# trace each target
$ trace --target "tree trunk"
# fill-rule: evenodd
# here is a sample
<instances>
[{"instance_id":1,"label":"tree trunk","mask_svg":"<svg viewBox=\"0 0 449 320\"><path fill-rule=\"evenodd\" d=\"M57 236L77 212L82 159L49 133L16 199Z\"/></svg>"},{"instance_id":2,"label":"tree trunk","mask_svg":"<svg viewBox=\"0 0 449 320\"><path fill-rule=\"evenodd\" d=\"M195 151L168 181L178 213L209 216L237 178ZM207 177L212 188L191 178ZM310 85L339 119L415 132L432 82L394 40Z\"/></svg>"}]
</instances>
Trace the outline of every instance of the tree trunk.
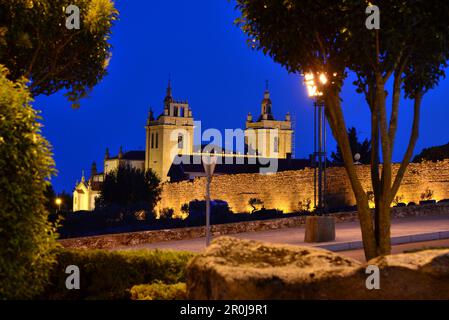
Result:
<instances>
[{"instance_id":1,"label":"tree trunk","mask_svg":"<svg viewBox=\"0 0 449 320\"><path fill-rule=\"evenodd\" d=\"M376 79L376 87L375 110L378 110L378 121L377 121L380 134L380 142L381 146L383 162L380 183L380 189L376 195L374 196L379 199L376 202L376 216L377 222L376 231L375 230L378 249L378 254L390 254L390 213L389 209L391 202L389 201L391 189L392 169L392 153L392 140L391 142L387 123L386 100L387 96L385 90L385 83L380 74L377 74Z\"/></svg>"},{"instance_id":2,"label":"tree trunk","mask_svg":"<svg viewBox=\"0 0 449 320\"><path fill-rule=\"evenodd\" d=\"M356 200L366 259L369 260L380 255L387 255L391 253L391 210L390 206L401 182L414 148L418 136L419 112L422 99L422 93L418 92L415 97L414 111L415 115L412 132L406 153L393 183L392 170L392 155L397 119L397 112L400 96L397 91L401 88L396 82L393 100L394 108L390 125L387 123L385 81L378 76L370 89L371 97L369 101L372 115L371 122L372 147L371 162L371 175L375 206L373 224L373 217L369 208L368 197L359 180L353 160L338 92L334 91L326 92L325 98L326 114L331 128L342 154L346 171ZM382 150L382 167L380 163L380 150Z\"/></svg>"},{"instance_id":3,"label":"tree trunk","mask_svg":"<svg viewBox=\"0 0 449 320\"><path fill-rule=\"evenodd\" d=\"M364 246L364 251L366 260L368 261L378 256L378 252L374 234L371 210L368 203L368 199L366 197L366 201L362 200L356 201L357 205L358 217L359 217L362 234L362 239Z\"/></svg>"},{"instance_id":4,"label":"tree trunk","mask_svg":"<svg viewBox=\"0 0 449 320\"><path fill-rule=\"evenodd\" d=\"M416 92L414 99L414 116L411 133L407 149L404 155L404 157L397 173L392 187L392 191L390 196L392 201L398 191L404 175L413 154L414 149L419 136L419 132L420 112L423 96L423 92Z\"/></svg>"},{"instance_id":5,"label":"tree trunk","mask_svg":"<svg viewBox=\"0 0 449 320\"><path fill-rule=\"evenodd\" d=\"M371 175L371 179L373 191L374 199L374 230L375 236L376 246L379 246L380 240L380 213L378 210L379 206L380 188L379 165L379 123L378 121L379 117L377 107L374 101L370 101L371 113Z\"/></svg>"},{"instance_id":6,"label":"tree trunk","mask_svg":"<svg viewBox=\"0 0 449 320\"><path fill-rule=\"evenodd\" d=\"M341 103L337 92L328 92L325 99L326 111L326 115L335 138L341 150L344 161L344 165L353 190L357 205L359 221L360 223L365 254L366 259L369 260L377 256L377 251L373 227L373 223L367 195L362 186L358 178L355 166L353 162L353 158L346 129L344 118L341 107Z\"/></svg>"},{"instance_id":7,"label":"tree trunk","mask_svg":"<svg viewBox=\"0 0 449 320\"><path fill-rule=\"evenodd\" d=\"M379 209L378 213L381 218L381 222L379 226L381 235L377 250L377 255L387 255L391 254L391 209L389 203L381 203Z\"/></svg>"}]
</instances>

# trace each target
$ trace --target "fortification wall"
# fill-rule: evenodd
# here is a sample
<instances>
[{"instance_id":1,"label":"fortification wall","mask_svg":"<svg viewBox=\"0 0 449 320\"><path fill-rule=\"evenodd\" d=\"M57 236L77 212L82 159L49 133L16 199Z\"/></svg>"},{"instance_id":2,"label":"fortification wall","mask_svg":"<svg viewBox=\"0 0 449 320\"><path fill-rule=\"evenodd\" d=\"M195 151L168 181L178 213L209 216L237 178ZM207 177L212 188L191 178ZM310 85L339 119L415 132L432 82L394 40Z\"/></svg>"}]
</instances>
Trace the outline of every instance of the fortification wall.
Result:
<instances>
[{"instance_id":1,"label":"fortification wall","mask_svg":"<svg viewBox=\"0 0 449 320\"><path fill-rule=\"evenodd\" d=\"M252 209L248 204L249 199L254 198L262 199L266 209L277 209L287 212L292 212L298 209L300 202L313 201L313 169L308 168L298 171L286 171L268 175L256 174L241 174L214 176L211 186L211 198L227 201L233 212L248 212ZM419 202L421 194L428 189L433 190L433 200L449 199L449 159L439 162L426 162L418 164L410 164L404 178L398 194L402 202ZM182 205L196 199L200 200L204 199L206 178L197 178L192 181L184 181L176 183L167 183L163 185L163 189L158 209L167 208L173 208L177 214L181 213L180 209ZM330 205L355 205L355 199L345 169L341 167L328 168L327 175L328 200ZM358 177L366 191L372 190L370 176L370 166L360 164L357 168ZM395 176L399 165L394 165L393 172Z\"/></svg>"}]
</instances>

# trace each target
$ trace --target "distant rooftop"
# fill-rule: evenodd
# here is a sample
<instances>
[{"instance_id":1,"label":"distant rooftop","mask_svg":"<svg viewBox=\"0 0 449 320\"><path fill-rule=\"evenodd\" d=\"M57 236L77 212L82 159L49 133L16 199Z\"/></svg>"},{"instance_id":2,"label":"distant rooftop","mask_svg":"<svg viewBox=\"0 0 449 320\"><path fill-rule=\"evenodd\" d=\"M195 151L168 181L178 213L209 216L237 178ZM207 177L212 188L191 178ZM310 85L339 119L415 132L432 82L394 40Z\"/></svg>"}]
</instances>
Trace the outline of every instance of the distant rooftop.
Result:
<instances>
[{"instance_id":1,"label":"distant rooftop","mask_svg":"<svg viewBox=\"0 0 449 320\"><path fill-rule=\"evenodd\" d=\"M123 153L122 159L125 160L139 160L144 161L145 159L145 151L139 150L131 150L133 151L128 151ZM114 156L116 157L111 157L108 159L118 159L118 156Z\"/></svg>"},{"instance_id":2,"label":"distant rooftop","mask_svg":"<svg viewBox=\"0 0 449 320\"><path fill-rule=\"evenodd\" d=\"M301 170L307 167L310 167L310 161L307 159L291 159L293 158L283 159L255 158L233 156L221 157L218 155L219 160L215 168L215 174L219 175L228 174L259 173L270 168L269 164L276 160L278 165L274 168L274 172L279 172L293 170ZM189 175L200 175L204 174L204 170L202 162L201 156L193 155L195 156L183 156L183 162L179 164L172 164L172 165L168 173L171 182L181 181L189 179Z\"/></svg>"}]
</instances>

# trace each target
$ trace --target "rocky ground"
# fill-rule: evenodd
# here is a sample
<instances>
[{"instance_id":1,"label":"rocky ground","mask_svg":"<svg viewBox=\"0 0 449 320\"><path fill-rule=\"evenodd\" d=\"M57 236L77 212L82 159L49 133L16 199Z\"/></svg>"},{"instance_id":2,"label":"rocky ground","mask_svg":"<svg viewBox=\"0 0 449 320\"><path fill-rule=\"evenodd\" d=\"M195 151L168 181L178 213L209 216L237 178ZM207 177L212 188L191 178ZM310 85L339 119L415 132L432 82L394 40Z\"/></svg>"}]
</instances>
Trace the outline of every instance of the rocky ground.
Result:
<instances>
[{"instance_id":1,"label":"rocky ground","mask_svg":"<svg viewBox=\"0 0 449 320\"><path fill-rule=\"evenodd\" d=\"M187 270L187 288L189 298L194 299L395 299L449 299L449 250L431 250L380 257L364 263L326 250L310 247L277 244L226 237L220 237L214 241L208 249L194 258L189 264ZM367 274L367 266L376 266L379 270L379 289L368 289L366 283L371 274Z\"/></svg>"}]
</instances>

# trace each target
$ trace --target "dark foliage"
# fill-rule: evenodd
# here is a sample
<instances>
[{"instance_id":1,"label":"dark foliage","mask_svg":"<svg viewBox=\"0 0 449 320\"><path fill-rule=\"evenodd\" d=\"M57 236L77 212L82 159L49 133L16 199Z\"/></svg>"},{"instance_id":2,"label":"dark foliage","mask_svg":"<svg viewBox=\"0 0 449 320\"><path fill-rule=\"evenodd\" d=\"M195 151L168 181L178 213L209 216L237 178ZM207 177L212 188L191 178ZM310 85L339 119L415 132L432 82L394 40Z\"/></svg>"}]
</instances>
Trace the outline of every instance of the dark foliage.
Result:
<instances>
[{"instance_id":1,"label":"dark foliage","mask_svg":"<svg viewBox=\"0 0 449 320\"><path fill-rule=\"evenodd\" d=\"M58 230L63 238L129 232L148 230L155 230L201 226L205 225L205 200L195 200L190 202L189 207L189 216L185 219L175 218L171 218L171 208L165 208L170 217L162 217L156 220L152 214L150 219L142 220L135 219L126 221L115 214L101 210L72 213L66 214L61 228ZM263 209L255 211L251 214L245 213L233 213L226 202L221 200L213 200L211 203L211 224L215 224L234 223L248 221L277 219L305 215L309 213L304 211L287 214L274 209ZM117 209L112 208L112 212L116 212Z\"/></svg>"},{"instance_id":2,"label":"dark foliage","mask_svg":"<svg viewBox=\"0 0 449 320\"><path fill-rule=\"evenodd\" d=\"M445 159L449 159L449 143L447 144L423 149L419 154L414 157L413 162L418 163L422 162L423 161L440 161Z\"/></svg>"},{"instance_id":3,"label":"dark foliage","mask_svg":"<svg viewBox=\"0 0 449 320\"><path fill-rule=\"evenodd\" d=\"M96 207L100 211L110 212L117 215L122 214L124 219L127 219L129 215L134 215L137 210L145 210L152 212L157 203L160 199L161 190L160 185L160 180L152 170L143 171L130 166L120 165L116 170L106 175L100 191L100 195L96 203Z\"/></svg>"},{"instance_id":4,"label":"dark foliage","mask_svg":"<svg viewBox=\"0 0 449 320\"><path fill-rule=\"evenodd\" d=\"M78 0L74 2L80 9L80 19L81 25L79 30L73 29L69 30L65 27L67 15L64 10L70 2L63 0L41 0L37 1L21 0L1 0L0 5L0 63L4 64L10 71L10 79L15 80L25 77L31 81L29 88L33 97L41 94L50 95L60 90L67 90L66 96L72 101L76 102L83 97L97 84L104 78L111 53L110 35L113 22L119 16L111 0Z\"/></svg>"},{"instance_id":5,"label":"dark foliage","mask_svg":"<svg viewBox=\"0 0 449 320\"><path fill-rule=\"evenodd\" d=\"M357 131L355 127L350 127L352 128L348 128L348 136L352 154L354 157L357 153L361 156L359 162L362 164L369 164L371 160L371 149L370 142L367 138L363 141L359 141L357 134ZM332 152L331 156L333 163L337 165L341 165L344 163L342 154L341 149L337 146L336 152Z\"/></svg>"}]
</instances>

